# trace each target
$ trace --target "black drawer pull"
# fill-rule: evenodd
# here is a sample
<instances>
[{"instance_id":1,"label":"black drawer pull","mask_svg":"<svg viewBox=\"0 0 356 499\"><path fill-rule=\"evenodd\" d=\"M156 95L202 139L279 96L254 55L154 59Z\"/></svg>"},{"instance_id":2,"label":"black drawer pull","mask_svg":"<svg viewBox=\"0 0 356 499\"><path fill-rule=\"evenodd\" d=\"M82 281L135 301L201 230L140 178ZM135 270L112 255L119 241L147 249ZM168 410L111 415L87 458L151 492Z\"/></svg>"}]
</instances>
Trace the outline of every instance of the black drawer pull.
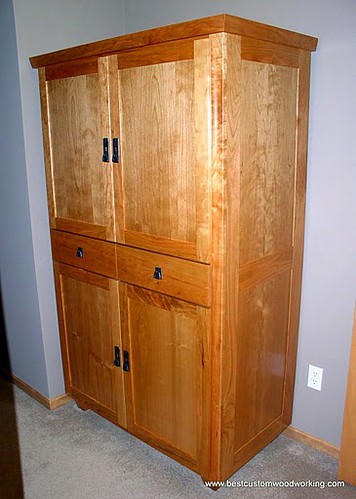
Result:
<instances>
[{"instance_id":1,"label":"black drawer pull","mask_svg":"<svg viewBox=\"0 0 356 499\"><path fill-rule=\"evenodd\" d=\"M162 268L160 267L155 267L155 271L154 272L153 277L158 280L162 280L163 279Z\"/></svg>"},{"instance_id":2,"label":"black drawer pull","mask_svg":"<svg viewBox=\"0 0 356 499\"><path fill-rule=\"evenodd\" d=\"M78 247L76 253L76 257L81 258L85 257L84 256L84 252L82 247Z\"/></svg>"}]
</instances>

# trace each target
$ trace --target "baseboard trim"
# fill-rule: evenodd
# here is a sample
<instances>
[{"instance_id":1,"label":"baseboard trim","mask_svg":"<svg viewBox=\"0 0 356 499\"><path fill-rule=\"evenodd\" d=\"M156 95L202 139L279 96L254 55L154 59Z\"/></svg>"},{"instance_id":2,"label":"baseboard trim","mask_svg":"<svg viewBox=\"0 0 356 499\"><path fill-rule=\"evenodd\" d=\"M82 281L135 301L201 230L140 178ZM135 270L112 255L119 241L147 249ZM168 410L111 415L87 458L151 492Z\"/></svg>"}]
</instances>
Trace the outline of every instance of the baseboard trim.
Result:
<instances>
[{"instance_id":1,"label":"baseboard trim","mask_svg":"<svg viewBox=\"0 0 356 499\"><path fill-rule=\"evenodd\" d=\"M63 394L61 395L56 397L52 399L48 399L49 405L49 409L51 410L55 410L64 405L65 405L71 401L72 401L72 398L67 394Z\"/></svg>"},{"instance_id":2,"label":"baseboard trim","mask_svg":"<svg viewBox=\"0 0 356 499\"><path fill-rule=\"evenodd\" d=\"M339 459L340 452L340 448L337 447L323 440L304 432L293 427L290 426L285 429L284 434L289 437L293 439L327 454L337 459Z\"/></svg>"},{"instance_id":3,"label":"baseboard trim","mask_svg":"<svg viewBox=\"0 0 356 499\"><path fill-rule=\"evenodd\" d=\"M52 399L49 399L40 393L32 387L22 380L1 367L0 368L0 374L6 379L12 383L45 407L50 410L54 410L66 404L72 400L67 394L61 395Z\"/></svg>"}]
</instances>

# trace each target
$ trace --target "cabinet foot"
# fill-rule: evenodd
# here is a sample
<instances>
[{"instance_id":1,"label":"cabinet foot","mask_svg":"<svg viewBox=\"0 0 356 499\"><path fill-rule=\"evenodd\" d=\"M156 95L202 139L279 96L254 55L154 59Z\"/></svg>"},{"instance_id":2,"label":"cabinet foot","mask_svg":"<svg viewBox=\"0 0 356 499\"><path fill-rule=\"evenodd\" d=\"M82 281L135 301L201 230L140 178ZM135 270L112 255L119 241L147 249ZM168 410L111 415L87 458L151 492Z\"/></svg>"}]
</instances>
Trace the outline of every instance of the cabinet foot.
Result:
<instances>
[{"instance_id":1,"label":"cabinet foot","mask_svg":"<svg viewBox=\"0 0 356 499\"><path fill-rule=\"evenodd\" d=\"M219 481L207 480L203 477L201 477L203 482L205 486L215 492L215 491L219 490L222 486L222 481L220 486L219 483L220 483Z\"/></svg>"},{"instance_id":2,"label":"cabinet foot","mask_svg":"<svg viewBox=\"0 0 356 499\"><path fill-rule=\"evenodd\" d=\"M86 411L90 408L89 407L86 403L76 400L75 401L78 408L79 409L82 411Z\"/></svg>"}]
</instances>

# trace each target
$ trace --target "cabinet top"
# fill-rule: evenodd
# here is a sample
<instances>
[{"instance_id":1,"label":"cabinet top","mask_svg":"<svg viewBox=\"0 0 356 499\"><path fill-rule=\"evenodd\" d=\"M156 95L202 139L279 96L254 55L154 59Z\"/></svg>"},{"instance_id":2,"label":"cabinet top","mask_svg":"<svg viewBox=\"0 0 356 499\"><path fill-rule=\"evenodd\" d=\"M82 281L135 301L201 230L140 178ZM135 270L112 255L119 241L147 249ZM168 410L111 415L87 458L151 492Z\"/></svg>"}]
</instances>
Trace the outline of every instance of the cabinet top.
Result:
<instances>
[{"instance_id":1,"label":"cabinet top","mask_svg":"<svg viewBox=\"0 0 356 499\"><path fill-rule=\"evenodd\" d=\"M221 14L213 16L147 30L82 45L36 56L30 58L30 62L33 68L38 68L49 65L79 59L86 57L101 56L151 45L183 39L191 39L207 36L211 34L225 32L285 45L309 51L316 51L317 38L280 28L226 14Z\"/></svg>"}]
</instances>

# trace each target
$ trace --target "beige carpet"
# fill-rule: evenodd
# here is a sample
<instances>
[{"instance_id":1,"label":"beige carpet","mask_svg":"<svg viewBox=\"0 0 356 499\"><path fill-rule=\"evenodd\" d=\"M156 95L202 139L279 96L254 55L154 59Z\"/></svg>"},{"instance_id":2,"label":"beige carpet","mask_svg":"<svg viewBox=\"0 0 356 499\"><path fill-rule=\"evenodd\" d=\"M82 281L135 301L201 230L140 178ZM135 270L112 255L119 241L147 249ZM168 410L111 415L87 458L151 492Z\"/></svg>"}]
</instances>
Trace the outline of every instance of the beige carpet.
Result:
<instances>
[{"instance_id":1,"label":"beige carpet","mask_svg":"<svg viewBox=\"0 0 356 499\"><path fill-rule=\"evenodd\" d=\"M67 499L160 498L164 499L175 498L286 498L356 498L356 487L333 488L307 487L303 488L269 487L252 488L248 487L222 488L215 492L205 487L199 476L121 430L90 411L82 412L73 402L53 412L47 410L20 390L0 380L1 403L0 408L1 448L0 499L52 499ZM337 460L313 450L282 435L272 443L231 478L235 481L280 480L324 481L337 480Z\"/></svg>"}]
</instances>

